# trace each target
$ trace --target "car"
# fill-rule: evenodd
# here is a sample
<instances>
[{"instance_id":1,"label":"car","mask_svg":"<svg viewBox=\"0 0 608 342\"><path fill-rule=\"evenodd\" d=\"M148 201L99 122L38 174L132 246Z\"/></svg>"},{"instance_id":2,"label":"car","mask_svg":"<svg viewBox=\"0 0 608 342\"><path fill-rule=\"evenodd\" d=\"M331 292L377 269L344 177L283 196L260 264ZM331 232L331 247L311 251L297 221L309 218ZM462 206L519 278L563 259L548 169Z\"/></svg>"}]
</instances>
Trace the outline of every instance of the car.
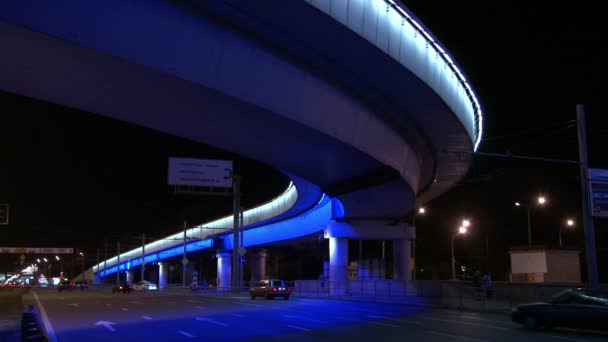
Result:
<instances>
[{"instance_id":1,"label":"car","mask_svg":"<svg viewBox=\"0 0 608 342\"><path fill-rule=\"evenodd\" d=\"M551 328L555 327L572 328L595 330L604 330L608 329L608 293L586 289L572 289L557 293L548 303L533 303L520 305L513 310L511 314L512 320L517 323L523 324L526 328L533 329L540 327Z\"/></svg>"},{"instance_id":2,"label":"car","mask_svg":"<svg viewBox=\"0 0 608 342\"><path fill-rule=\"evenodd\" d=\"M158 289L157 285L146 280L143 280L136 283L131 286L133 290L138 291L146 291L150 290L154 291Z\"/></svg>"},{"instance_id":3,"label":"car","mask_svg":"<svg viewBox=\"0 0 608 342\"><path fill-rule=\"evenodd\" d=\"M132 286L126 283L120 283L115 285L114 285L112 289L112 293L122 292L123 293L128 293L132 291Z\"/></svg>"},{"instance_id":4,"label":"car","mask_svg":"<svg viewBox=\"0 0 608 342\"><path fill-rule=\"evenodd\" d=\"M78 281L74 282L74 288L76 288L85 291L83 290L88 290L89 286L87 282L85 281Z\"/></svg>"},{"instance_id":5,"label":"car","mask_svg":"<svg viewBox=\"0 0 608 342\"><path fill-rule=\"evenodd\" d=\"M76 286L77 285L73 282L66 280L62 281L58 284L58 290L59 292L66 291L66 290L69 291L73 290Z\"/></svg>"},{"instance_id":6,"label":"car","mask_svg":"<svg viewBox=\"0 0 608 342\"><path fill-rule=\"evenodd\" d=\"M263 297L267 299L272 299L278 297L282 297L286 300L288 300L292 292L293 288L286 283L285 281L277 279L270 279L268 280L262 280L255 286L250 289L250 296L252 300L258 297Z\"/></svg>"},{"instance_id":7,"label":"car","mask_svg":"<svg viewBox=\"0 0 608 342\"><path fill-rule=\"evenodd\" d=\"M197 291L204 290L212 288L212 287L208 282L204 281L195 281L190 285L190 289L193 291Z\"/></svg>"}]
</instances>

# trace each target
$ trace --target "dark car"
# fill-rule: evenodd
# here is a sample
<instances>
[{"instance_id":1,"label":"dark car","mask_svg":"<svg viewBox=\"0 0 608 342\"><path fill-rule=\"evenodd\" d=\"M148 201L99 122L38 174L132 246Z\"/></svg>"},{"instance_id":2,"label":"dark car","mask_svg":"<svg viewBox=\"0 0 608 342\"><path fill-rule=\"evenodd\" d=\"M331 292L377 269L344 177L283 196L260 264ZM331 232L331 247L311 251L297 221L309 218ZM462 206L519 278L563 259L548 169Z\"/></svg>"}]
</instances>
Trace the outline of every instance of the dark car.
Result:
<instances>
[{"instance_id":1,"label":"dark car","mask_svg":"<svg viewBox=\"0 0 608 342\"><path fill-rule=\"evenodd\" d=\"M115 285L114 285L112 289L112 293L122 292L123 293L127 293L131 292L132 288L131 285L124 283L120 283Z\"/></svg>"},{"instance_id":2,"label":"dark car","mask_svg":"<svg viewBox=\"0 0 608 342\"><path fill-rule=\"evenodd\" d=\"M66 291L66 290L69 291L73 290L75 288L75 284L76 283L65 280L63 281L61 281L58 285L58 290L59 292Z\"/></svg>"},{"instance_id":3,"label":"dark car","mask_svg":"<svg viewBox=\"0 0 608 342\"><path fill-rule=\"evenodd\" d=\"M88 290L89 286L87 282L85 281L78 281L74 283L74 288L76 288L82 290Z\"/></svg>"},{"instance_id":4,"label":"dark car","mask_svg":"<svg viewBox=\"0 0 608 342\"><path fill-rule=\"evenodd\" d=\"M549 303L533 303L520 305L512 311L511 315L512 321L522 324L528 328L548 327L546 328L559 327L598 330L604 330L608 329L608 293L591 290L577 289L575 290L565 290L555 295Z\"/></svg>"},{"instance_id":5,"label":"dark car","mask_svg":"<svg viewBox=\"0 0 608 342\"><path fill-rule=\"evenodd\" d=\"M292 292L293 288L284 281L282 280L273 279L269 280L263 280L258 283L255 287L251 288L250 293L251 300L257 297L263 297L267 299L272 299L276 297L282 297L287 301Z\"/></svg>"}]
</instances>

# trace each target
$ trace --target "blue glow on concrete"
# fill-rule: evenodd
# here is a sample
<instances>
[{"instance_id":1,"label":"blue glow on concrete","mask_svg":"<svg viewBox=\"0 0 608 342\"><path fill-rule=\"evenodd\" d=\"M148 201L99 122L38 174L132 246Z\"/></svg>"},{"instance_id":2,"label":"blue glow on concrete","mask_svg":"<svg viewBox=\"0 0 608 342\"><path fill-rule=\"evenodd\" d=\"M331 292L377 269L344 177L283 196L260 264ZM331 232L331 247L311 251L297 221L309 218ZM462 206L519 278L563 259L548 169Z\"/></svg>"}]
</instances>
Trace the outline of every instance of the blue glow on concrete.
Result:
<instances>
[{"instance_id":1,"label":"blue glow on concrete","mask_svg":"<svg viewBox=\"0 0 608 342\"><path fill-rule=\"evenodd\" d=\"M332 203L333 219L342 218L345 216L345 211L344 206L341 201L336 198L332 198Z\"/></svg>"},{"instance_id":2,"label":"blue glow on concrete","mask_svg":"<svg viewBox=\"0 0 608 342\"><path fill-rule=\"evenodd\" d=\"M150 263L163 260L183 254L183 245L145 256L144 259L145 263ZM211 248L215 245L213 239L207 239L187 243L186 250L189 253L205 249ZM141 265L141 258L136 258L117 265L122 270L127 270ZM117 266L110 267L105 271L100 271L100 275L103 277L117 272Z\"/></svg>"},{"instance_id":3,"label":"blue glow on concrete","mask_svg":"<svg viewBox=\"0 0 608 342\"><path fill-rule=\"evenodd\" d=\"M465 126L472 125L473 132L468 132L473 136L474 150L477 150L482 138L483 116L481 106L467 79L446 50L416 18L399 6L392 0L344 0L340 1L326 0L305 0L312 5L341 23L373 44L413 72L439 94L459 117ZM455 77L457 81L455 85L452 81Z\"/></svg>"},{"instance_id":4,"label":"blue glow on concrete","mask_svg":"<svg viewBox=\"0 0 608 342\"><path fill-rule=\"evenodd\" d=\"M302 214L287 220L248 230L243 232L243 246L247 247L297 238L309 235L323 231L332 218L333 214L332 206L334 202L328 195L323 195L315 207ZM233 249L233 234L228 234L222 237L223 243L223 248L229 250Z\"/></svg>"},{"instance_id":5,"label":"blue glow on concrete","mask_svg":"<svg viewBox=\"0 0 608 342\"><path fill-rule=\"evenodd\" d=\"M247 210L243 213L245 225L254 224L282 214L287 211L295 204L298 199L298 192L293 182L290 182L285 191L281 194L268 202ZM227 216L222 218L196 226L187 230L186 235L188 239L200 239L201 241L194 243L188 243L187 252L195 251L204 248L208 248L206 240L208 236L215 235L222 232L231 230L233 225L233 216ZM156 258L160 260L183 253L183 236L183 231L152 242L146 245L145 249L146 255L153 255L160 251L164 251L162 255L170 255L170 256ZM143 251L142 247L137 248L120 254L120 260L133 260L140 259ZM118 261L118 257L113 257L92 267L94 273L101 269L115 265ZM179 252L170 247L179 246L178 249L182 248ZM171 248L171 252L167 252L167 248Z\"/></svg>"}]
</instances>

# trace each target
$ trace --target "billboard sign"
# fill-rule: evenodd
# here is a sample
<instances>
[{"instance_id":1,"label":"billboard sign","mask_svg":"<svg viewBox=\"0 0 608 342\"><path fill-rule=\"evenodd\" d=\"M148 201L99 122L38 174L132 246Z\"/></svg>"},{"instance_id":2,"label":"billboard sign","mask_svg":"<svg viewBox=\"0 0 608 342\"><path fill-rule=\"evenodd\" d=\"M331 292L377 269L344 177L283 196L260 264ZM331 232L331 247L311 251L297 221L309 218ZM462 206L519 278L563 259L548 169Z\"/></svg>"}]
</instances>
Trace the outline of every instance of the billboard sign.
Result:
<instances>
[{"instance_id":1,"label":"billboard sign","mask_svg":"<svg viewBox=\"0 0 608 342\"><path fill-rule=\"evenodd\" d=\"M0 253L19 254L73 254L73 248L42 248L20 247L0 247Z\"/></svg>"},{"instance_id":2,"label":"billboard sign","mask_svg":"<svg viewBox=\"0 0 608 342\"><path fill-rule=\"evenodd\" d=\"M593 217L608 217L608 169L595 169L589 168L590 197L591 212Z\"/></svg>"},{"instance_id":3,"label":"billboard sign","mask_svg":"<svg viewBox=\"0 0 608 342\"><path fill-rule=\"evenodd\" d=\"M0 204L0 225L8 225L9 221L9 205L7 204Z\"/></svg>"},{"instance_id":4,"label":"billboard sign","mask_svg":"<svg viewBox=\"0 0 608 342\"><path fill-rule=\"evenodd\" d=\"M168 185L207 187L213 187L232 188L233 162L226 160L213 160L169 157Z\"/></svg>"}]
</instances>

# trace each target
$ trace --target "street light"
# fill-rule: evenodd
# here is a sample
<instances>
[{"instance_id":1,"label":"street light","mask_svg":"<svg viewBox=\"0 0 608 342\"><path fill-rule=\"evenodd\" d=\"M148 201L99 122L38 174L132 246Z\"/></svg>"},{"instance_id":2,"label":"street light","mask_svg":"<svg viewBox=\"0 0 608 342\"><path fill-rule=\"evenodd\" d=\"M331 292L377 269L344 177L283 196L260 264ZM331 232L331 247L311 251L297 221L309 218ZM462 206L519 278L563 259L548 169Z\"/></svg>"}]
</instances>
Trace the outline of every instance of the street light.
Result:
<instances>
[{"instance_id":1,"label":"street light","mask_svg":"<svg viewBox=\"0 0 608 342\"><path fill-rule=\"evenodd\" d=\"M415 238L411 240L412 250L412 280L416 280L416 268L417 270L416 261L416 240ZM426 214L426 210L424 207L420 207L416 213L414 213L412 220L412 226L415 228L416 217L419 215L424 215Z\"/></svg>"},{"instance_id":2,"label":"street light","mask_svg":"<svg viewBox=\"0 0 608 342\"><path fill-rule=\"evenodd\" d=\"M454 246L454 242L455 238L459 235L463 235L467 233L467 227L471 225L469 220L463 220L462 225L458 228L457 232L454 232L451 236L451 276L452 280L456 280L455 273L455 265Z\"/></svg>"},{"instance_id":3,"label":"street light","mask_svg":"<svg viewBox=\"0 0 608 342\"><path fill-rule=\"evenodd\" d=\"M563 244L562 233L562 229L561 224L558 230L559 238L559 246L561 247ZM573 227L575 224L574 220L572 219L567 219L565 222L566 228Z\"/></svg>"},{"instance_id":4,"label":"street light","mask_svg":"<svg viewBox=\"0 0 608 342\"><path fill-rule=\"evenodd\" d=\"M525 207L527 211L527 217L528 239L528 244L529 248L532 244L531 235L531 212L532 206L530 205L524 205L520 202L516 202L514 203L516 207ZM537 206L544 206L547 202L547 198L541 195L537 197L536 202Z\"/></svg>"}]
</instances>

